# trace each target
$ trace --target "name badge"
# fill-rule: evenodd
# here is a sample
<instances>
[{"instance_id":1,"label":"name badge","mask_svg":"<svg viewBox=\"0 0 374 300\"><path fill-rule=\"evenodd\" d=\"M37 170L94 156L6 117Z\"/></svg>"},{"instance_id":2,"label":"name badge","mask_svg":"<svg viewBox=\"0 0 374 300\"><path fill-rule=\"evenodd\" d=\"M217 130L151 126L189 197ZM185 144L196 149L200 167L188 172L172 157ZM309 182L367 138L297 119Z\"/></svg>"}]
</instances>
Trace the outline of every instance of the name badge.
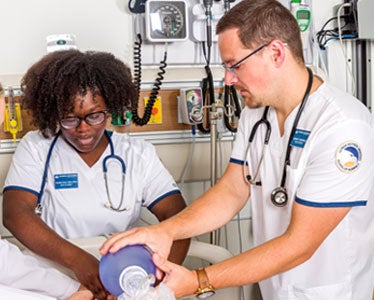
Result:
<instances>
[{"instance_id":1,"label":"name badge","mask_svg":"<svg viewBox=\"0 0 374 300\"><path fill-rule=\"evenodd\" d=\"M296 129L292 139L291 142L291 146L297 147L300 148L304 148L306 142L310 134L310 131L300 129Z\"/></svg>"},{"instance_id":2,"label":"name badge","mask_svg":"<svg viewBox=\"0 0 374 300\"><path fill-rule=\"evenodd\" d=\"M54 183L55 189L65 189L78 188L78 174L76 173L71 173L69 174L60 174L54 175Z\"/></svg>"}]
</instances>

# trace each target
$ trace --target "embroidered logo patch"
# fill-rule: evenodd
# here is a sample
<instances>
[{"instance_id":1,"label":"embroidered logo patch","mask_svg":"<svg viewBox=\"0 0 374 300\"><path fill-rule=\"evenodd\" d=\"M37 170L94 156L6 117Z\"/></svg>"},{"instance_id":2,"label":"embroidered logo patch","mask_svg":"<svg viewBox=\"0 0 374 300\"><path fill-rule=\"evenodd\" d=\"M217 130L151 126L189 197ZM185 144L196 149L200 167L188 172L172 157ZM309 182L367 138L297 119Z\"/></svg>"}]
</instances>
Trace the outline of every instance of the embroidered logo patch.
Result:
<instances>
[{"instance_id":1,"label":"embroidered logo patch","mask_svg":"<svg viewBox=\"0 0 374 300\"><path fill-rule=\"evenodd\" d=\"M337 150L335 156L336 164L341 171L346 172L352 172L356 170L359 166L361 162L361 150L358 144L354 142L350 141L349 141L340 145Z\"/></svg>"}]
</instances>

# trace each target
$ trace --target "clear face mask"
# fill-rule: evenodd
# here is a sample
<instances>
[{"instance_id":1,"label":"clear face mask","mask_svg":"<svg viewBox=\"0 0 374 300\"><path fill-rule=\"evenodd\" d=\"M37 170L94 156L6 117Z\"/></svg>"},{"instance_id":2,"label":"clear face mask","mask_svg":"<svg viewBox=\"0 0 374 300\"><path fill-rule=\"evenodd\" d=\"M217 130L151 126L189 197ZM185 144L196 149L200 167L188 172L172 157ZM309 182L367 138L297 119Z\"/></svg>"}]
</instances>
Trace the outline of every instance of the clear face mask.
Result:
<instances>
[{"instance_id":1,"label":"clear face mask","mask_svg":"<svg viewBox=\"0 0 374 300\"><path fill-rule=\"evenodd\" d=\"M146 299L146 295L150 294L152 292L155 281L155 276L152 274L146 274L143 269L136 267L131 267L127 270L123 270L126 272L121 274L120 279L120 284L122 288L125 292L117 298L119 300L123 300Z\"/></svg>"}]
</instances>

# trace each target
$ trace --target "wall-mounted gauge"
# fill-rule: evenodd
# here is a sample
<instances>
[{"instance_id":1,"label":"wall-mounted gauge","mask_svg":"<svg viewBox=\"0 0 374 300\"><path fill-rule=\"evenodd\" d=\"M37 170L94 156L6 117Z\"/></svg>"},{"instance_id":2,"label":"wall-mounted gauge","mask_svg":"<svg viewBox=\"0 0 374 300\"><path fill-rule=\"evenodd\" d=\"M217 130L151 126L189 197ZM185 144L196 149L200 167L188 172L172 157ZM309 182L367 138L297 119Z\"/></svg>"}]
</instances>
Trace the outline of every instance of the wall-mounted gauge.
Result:
<instances>
[{"instance_id":1,"label":"wall-mounted gauge","mask_svg":"<svg viewBox=\"0 0 374 300\"><path fill-rule=\"evenodd\" d=\"M153 42L160 42L183 41L188 38L188 32L187 15L188 13L186 0L171 0L167 1L157 0L148 0L146 3L145 14L147 39Z\"/></svg>"}]
</instances>

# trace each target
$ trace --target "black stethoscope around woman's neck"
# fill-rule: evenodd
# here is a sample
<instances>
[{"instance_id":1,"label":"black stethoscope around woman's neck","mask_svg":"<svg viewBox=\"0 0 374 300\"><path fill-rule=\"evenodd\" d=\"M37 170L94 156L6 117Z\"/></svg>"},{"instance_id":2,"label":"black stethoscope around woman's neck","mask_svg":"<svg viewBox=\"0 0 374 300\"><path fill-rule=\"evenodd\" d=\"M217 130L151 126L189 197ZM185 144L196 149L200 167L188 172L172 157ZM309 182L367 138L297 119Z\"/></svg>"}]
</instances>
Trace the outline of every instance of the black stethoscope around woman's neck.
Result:
<instances>
[{"instance_id":1,"label":"black stethoscope around woman's neck","mask_svg":"<svg viewBox=\"0 0 374 300\"><path fill-rule=\"evenodd\" d=\"M271 193L271 201L275 206L282 207L286 205L288 200L288 196L287 191L285 187L286 178L287 174L287 166L290 165L290 156L292 148L291 142L297 128L298 123L308 98L312 86L313 80L313 74L311 70L307 68L309 77L307 87L301 103L294 121L290 134L288 142L287 147L280 186L273 189ZM261 181L257 180L260 168L261 167L265 152L269 142L271 133L271 124L267 119L267 115L269 110L269 106L266 106L263 114L260 120L255 123L252 129L250 134L248 143L245 154L245 162L244 167L248 164L247 159L250 146L253 141L258 128L262 124L266 126L266 131L264 139L264 144L262 149L259 163L253 177L250 175L245 174L245 179L250 183L254 185L261 186Z\"/></svg>"}]
</instances>

